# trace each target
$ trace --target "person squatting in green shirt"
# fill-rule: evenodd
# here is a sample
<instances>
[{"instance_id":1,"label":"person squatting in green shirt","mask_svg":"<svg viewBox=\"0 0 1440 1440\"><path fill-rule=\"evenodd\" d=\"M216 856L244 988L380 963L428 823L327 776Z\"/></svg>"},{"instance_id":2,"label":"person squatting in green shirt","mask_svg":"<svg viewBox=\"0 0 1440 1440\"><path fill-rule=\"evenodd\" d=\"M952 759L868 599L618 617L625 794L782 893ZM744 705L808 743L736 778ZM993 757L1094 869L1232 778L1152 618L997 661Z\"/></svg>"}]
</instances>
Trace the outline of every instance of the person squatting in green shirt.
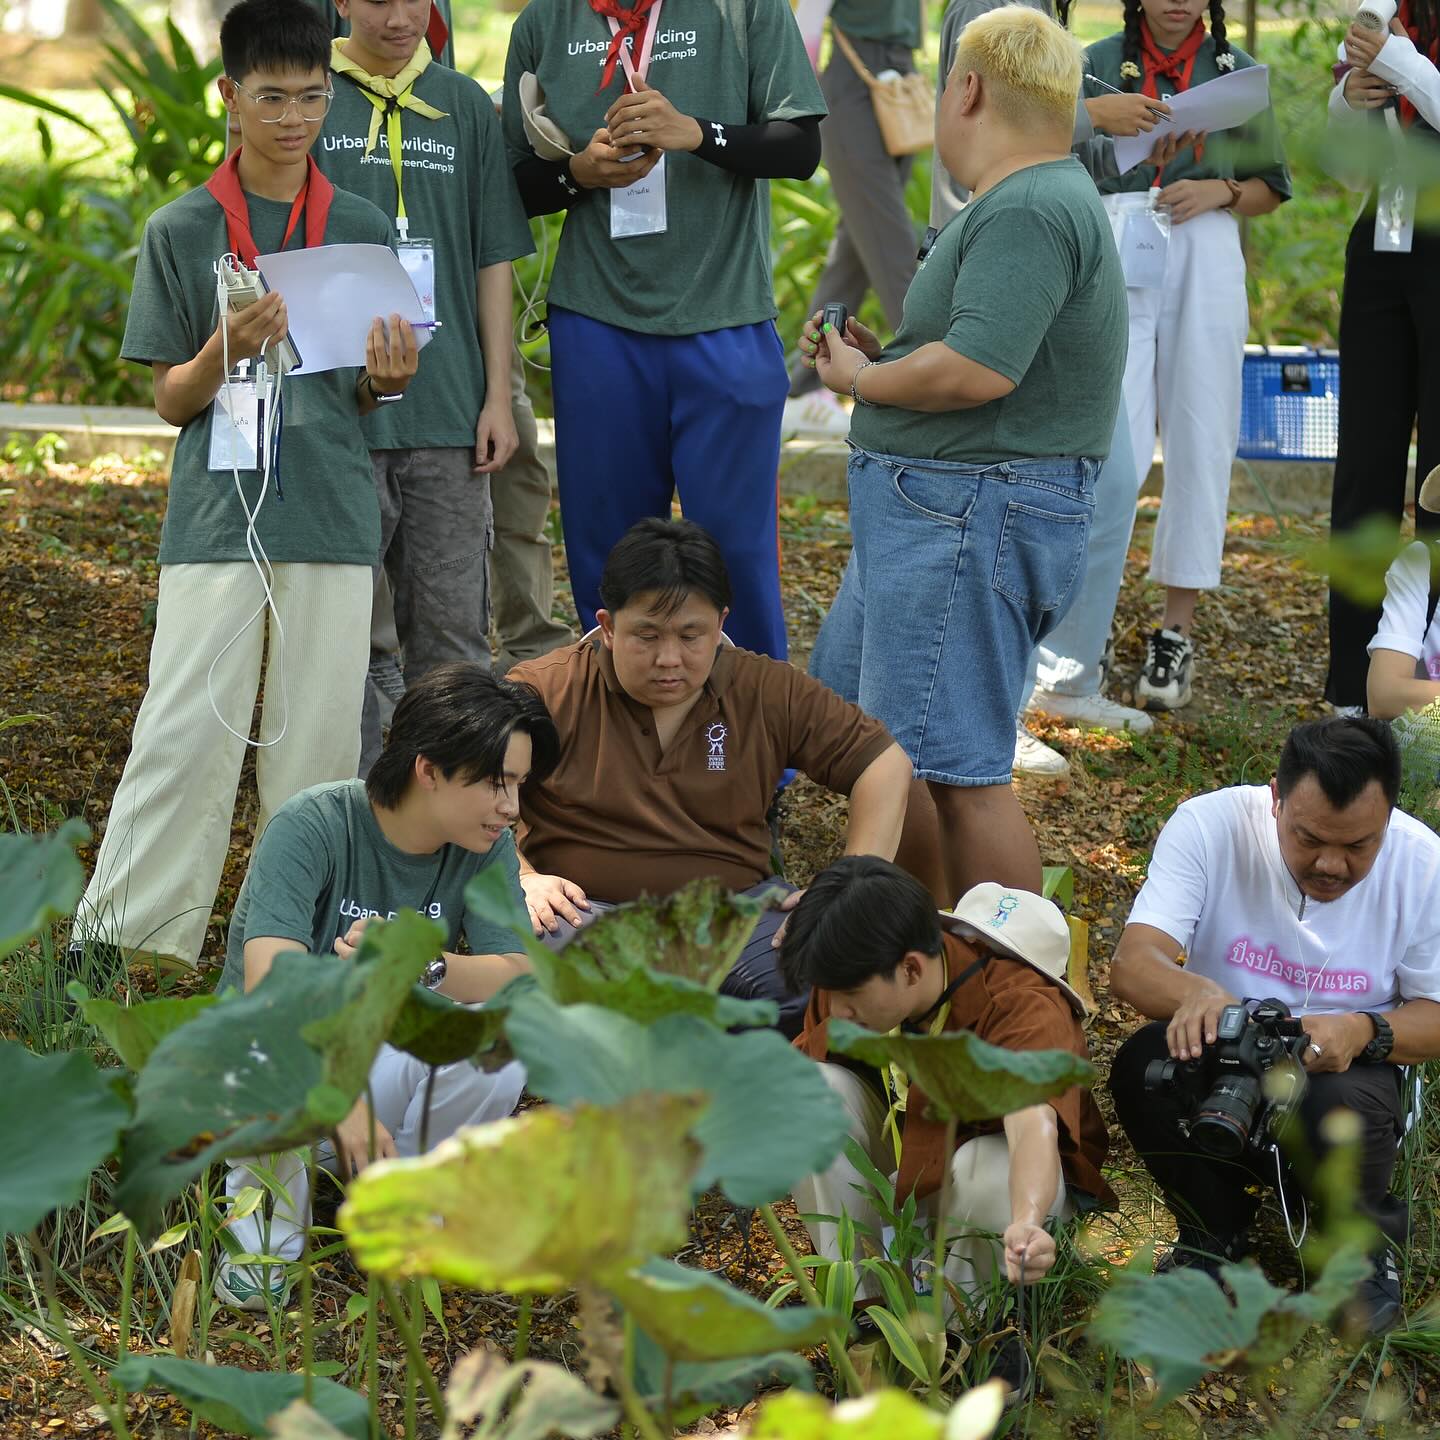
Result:
<instances>
[{"instance_id":1,"label":"person squatting in green shirt","mask_svg":"<svg viewBox=\"0 0 1440 1440\"><path fill-rule=\"evenodd\" d=\"M434 328L424 370L401 404L387 405L365 422L381 517L381 555L408 684L443 662L467 659L489 661L489 557L493 531L490 478L503 469L518 447L511 392L512 260L532 253L533 245L490 98L474 80L432 60L425 34L432 15L431 0L335 0L338 15L350 21L350 35L333 43L331 66L335 98L316 152L322 171L395 217L399 250ZM379 751L381 696L373 683L367 687L362 773ZM389 645L372 646L372 663L391 664Z\"/></svg>"},{"instance_id":2,"label":"person squatting in green shirt","mask_svg":"<svg viewBox=\"0 0 1440 1440\"><path fill-rule=\"evenodd\" d=\"M859 324L801 337L827 387L856 401L848 482L854 550L812 656L812 674L883 722L911 760L938 813L939 835L922 877L934 894L956 896L985 879L1039 892L1042 870L1034 836L1010 784L1017 715L1032 648L1064 617L1083 575L1096 472L1110 446L1125 354L1125 297L1119 262L1095 185L1070 150L1080 75L1080 49L1061 27L1034 9L1013 5L979 17L962 32L946 88L937 135L938 155L973 198L939 236L909 287L900 330L887 348ZM908 855L921 851L913 825Z\"/></svg>"},{"instance_id":3,"label":"person squatting in green shirt","mask_svg":"<svg viewBox=\"0 0 1440 1440\"><path fill-rule=\"evenodd\" d=\"M558 480L569 572L583 630L594 626L604 559L629 526L649 515L668 517L673 496L719 543L735 588L730 634L738 646L784 659L787 643L779 586L776 474L787 378L770 270L768 178L809 178L819 161L819 119L826 109L787 0L532 0L515 22L507 61L502 124L528 213L567 212L548 295ZM537 86L545 125L535 123L536 100L522 104L522 83Z\"/></svg>"},{"instance_id":4,"label":"person squatting in green shirt","mask_svg":"<svg viewBox=\"0 0 1440 1440\"><path fill-rule=\"evenodd\" d=\"M1173 136L1149 161L1099 183L1125 263L1129 312L1129 351L1123 395L1140 478L1154 449L1158 421L1165 457L1165 483L1148 578L1167 588L1163 616L1148 638L1146 658L1135 686L1136 703L1147 709L1172 710L1190 702L1194 667L1192 624L1199 592L1219 585L1230 477L1239 436L1243 350L1249 327L1245 274L1237 217L1267 215L1291 195L1291 184L1272 107L1245 126L1211 136ZM1086 48L1086 71L1112 87L1166 101L1185 90L1256 63L1227 39L1222 0L1209 0L1210 32L1205 27L1206 0L1124 0L1125 29Z\"/></svg>"},{"instance_id":5,"label":"person squatting in green shirt","mask_svg":"<svg viewBox=\"0 0 1440 1440\"><path fill-rule=\"evenodd\" d=\"M152 367L156 410L179 430L161 539L159 593L146 693L88 889L77 914L75 944L154 952L193 965L200 955L231 835L231 818L246 746L255 743L260 828L299 789L355 775L367 648L370 578L379 543L378 509L360 420L382 395L403 393L418 367L414 335L398 315L370 326L367 366L284 378L277 391L257 384L262 357L272 378L288 323L284 296L277 292L218 320L217 265L228 252L253 268L257 254L328 243L391 244L391 224L370 202L331 185L309 155L329 105L327 28L301 0L240 0L222 23L219 89L242 144L206 185L163 206L146 222L121 354ZM255 440L232 449L236 419L259 431L263 408L278 420L273 448ZM247 740L263 668L267 677L259 741Z\"/></svg>"},{"instance_id":6,"label":"person squatting in green shirt","mask_svg":"<svg viewBox=\"0 0 1440 1440\"><path fill-rule=\"evenodd\" d=\"M443 949L421 982L461 1004L482 1004L528 966L512 932L469 911L465 888L482 871L498 869L504 876L518 917L525 913L512 825L518 816L518 788L528 779L544 779L557 760L560 740L545 704L530 686L495 679L476 662L440 666L410 688L397 706L386 745L366 779L316 786L294 797L279 811L257 845L231 921L222 990L261 987L277 956L298 950L346 961L353 955L369 925L407 907L435 921L447 932ZM339 1174L347 1180L375 1158L412 1155L465 1127L511 1114L524 1087L524 1067L514 1061L492 1075L465 1061L435 1069L386 1044L368 1076L374 1116L362 1095L337 1130ZM289 1152L265 1160L288 1198L231 1225L244 1253L297 1258L309 1212L308 1179L302 1152ZM240 1308L265 1309L265 1288L281 1303L288 1283L281 1267L233 1264L222 1257L216 1280L217 1297ZM228 1195L259 1183L250 1165L237 1160L227 1172ZM469 953L456 953L462 933Z\"/></svg>"}]
</instances>

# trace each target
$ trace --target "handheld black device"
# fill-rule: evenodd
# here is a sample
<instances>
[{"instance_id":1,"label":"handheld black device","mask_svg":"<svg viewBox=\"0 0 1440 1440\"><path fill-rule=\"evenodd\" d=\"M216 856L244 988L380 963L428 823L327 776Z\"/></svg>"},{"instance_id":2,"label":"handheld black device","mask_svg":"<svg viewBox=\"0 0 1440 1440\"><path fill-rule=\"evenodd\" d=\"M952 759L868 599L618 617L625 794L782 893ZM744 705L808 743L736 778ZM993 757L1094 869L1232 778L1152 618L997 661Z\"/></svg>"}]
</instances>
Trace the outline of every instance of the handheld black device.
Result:
<instances>
[{"instance_id":1,"label":"handheld black device","mask_svg":"<svg viewBox=\"0 0 1440 1440\"><path fill-rule=\"evenodd\" d=\"M822 331L825 325L833 325L838 336L843 340L848 319L848 308L841 302L830 302L823 307L821 321Z\"/></svg>"}]
</instances>

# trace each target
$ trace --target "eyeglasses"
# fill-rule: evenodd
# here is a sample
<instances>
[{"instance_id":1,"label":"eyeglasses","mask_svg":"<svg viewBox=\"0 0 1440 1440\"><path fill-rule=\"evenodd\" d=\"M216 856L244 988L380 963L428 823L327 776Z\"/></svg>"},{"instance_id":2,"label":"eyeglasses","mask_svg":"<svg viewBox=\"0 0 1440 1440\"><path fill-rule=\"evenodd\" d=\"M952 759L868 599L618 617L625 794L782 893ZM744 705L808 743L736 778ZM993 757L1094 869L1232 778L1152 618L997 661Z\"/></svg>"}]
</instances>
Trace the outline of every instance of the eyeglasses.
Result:
<instances>
[{"instance_id":1,"label":"eyeglasses","mask_svg":"<svg viewBox=\"0 0 1440 1440\"><path fill-rule=\"evenodd\" d=\"M246 87L232 80L235 89L243 92L252 100L258 119L265 124L278 124L284 121L293 107L301 120L307 123L318 123L326 117L333 100L333 89L313 90L294 95L273 91L252 92Z\"/></svg>"}]
</instances>

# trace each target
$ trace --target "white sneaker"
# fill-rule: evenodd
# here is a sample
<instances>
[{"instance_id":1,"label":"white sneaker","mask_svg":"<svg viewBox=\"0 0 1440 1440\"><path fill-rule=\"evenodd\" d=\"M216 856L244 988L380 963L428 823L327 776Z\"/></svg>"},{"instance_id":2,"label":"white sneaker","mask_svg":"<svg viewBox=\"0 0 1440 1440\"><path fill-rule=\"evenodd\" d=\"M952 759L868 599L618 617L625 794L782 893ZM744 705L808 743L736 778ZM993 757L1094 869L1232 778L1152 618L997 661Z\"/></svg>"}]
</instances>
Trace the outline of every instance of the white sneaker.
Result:
<instances>
[{"instance_id":1,"label":"white sneaker","mask_svg":"<svg viewBox=\"0 0 1440 1440\"><path fill-rule=\"evenodd\" d=\"M1023 723L1017 721L1015 751L1012 769L1015 773L1037 777L1057 778L1069 774L1070 767L1065 757L1030 733Z\"/></svg>"},{"instance_id":2,"label":"white sneaker","mask_svg":"<svg viewBox=\"0 0 1440 1440\"><path fill-rule=\"evenodd\" d=\"M1144 711L1122 705L1097 692L1089 695L1073 696L1048 691L1037 687L1031 700L1031 708L1069 720L1083 728L1099 728L1114 731L1127 731L1140 736L1153 730L1154 720Z\"/></svg>"},{"instance_id":3,"label":"white sneaker","mask_svg":"<svg viewBox=\"0 0 1440 1440\"><path fill-rule=\"evenodd\" d=\"M290 1297L290 1280L283 1266L266 1264L236 1265L224 1258L217 1266L213 1283L215 1297L230 1308L255 1313L267 1313L264 1287L268 1288L272 1305L282 1310Z\"/></svg>"},{"instance_id":4,"label":"white sneaker","mask_svg":"<svg viewBox=\"0 0 1440 1440\"><path fill-rule=\"evenodd\" d=\"M844 440L849 435L850 415L833 393L823 387L786 400L782 422L782 439L798 435L804 435Z\"/></svg>"}]
</instances>

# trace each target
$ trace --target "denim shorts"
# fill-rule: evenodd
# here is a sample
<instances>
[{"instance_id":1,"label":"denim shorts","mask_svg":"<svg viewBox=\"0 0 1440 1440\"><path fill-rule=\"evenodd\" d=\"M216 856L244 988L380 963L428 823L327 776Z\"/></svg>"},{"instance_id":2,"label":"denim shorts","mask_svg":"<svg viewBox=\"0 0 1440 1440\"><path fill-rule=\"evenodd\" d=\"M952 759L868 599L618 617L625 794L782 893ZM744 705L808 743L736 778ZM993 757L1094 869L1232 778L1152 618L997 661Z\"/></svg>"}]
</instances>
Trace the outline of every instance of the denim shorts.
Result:
<instances>
[{"instance_id":1,"label":"denim shorts","mask_svg":"<svg viewBox=\"0 0 1440 1440\"><path fill-rule=\"evenodd\" d=\"M962 786L1004 785L1010 781L1017 713L1023 697L1031 651L1065 615L1083 578L1098 461L1087 458L1024 460L982 465L877 455L852 447L848 477L853 548L840 589L820 632L811 662L811 674L882 722L910 757L918 778Z\"/></svg>"}]
</instances>

